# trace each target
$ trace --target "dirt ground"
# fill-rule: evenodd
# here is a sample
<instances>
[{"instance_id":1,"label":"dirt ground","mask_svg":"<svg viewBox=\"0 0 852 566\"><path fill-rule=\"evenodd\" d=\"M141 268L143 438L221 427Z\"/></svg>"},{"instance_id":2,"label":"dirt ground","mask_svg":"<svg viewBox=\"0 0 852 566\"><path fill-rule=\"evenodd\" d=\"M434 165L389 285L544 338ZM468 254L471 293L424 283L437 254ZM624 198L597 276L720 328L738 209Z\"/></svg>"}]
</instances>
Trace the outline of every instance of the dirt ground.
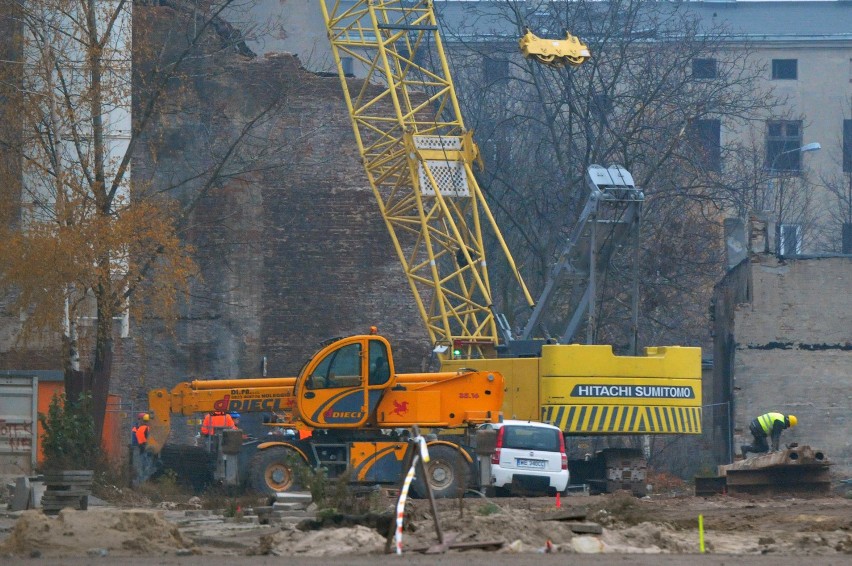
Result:
<instances>
[{"instance_id":1,"label":"dirt ground","mask_svg":"<svg viewBox=\"0 0 852 566\"><path fill-rule=\"evenodd\" d=\"M732 558L742 564L797 563L804 557L815 564L847 564L852 562L852 499L842 494L821 498L713 496L706 498L683 495L653 495L642 499L620 493L611 495L562 497L559 510L553 497L442 500L438 502L440 530L453 547L439 556L417 553L437 543L437 534L428 501L408 501L402 546L411 564L434 564L516 564L521 557L524 564L555 564L550 554L572 554L574 563L583 563L587 555L598 555L598 563L617 564L630 557L630 563L680 563L680 558L718 564ZM200 510L198 504L161 503L158 507L129 508L112 505L91 505L87 511L64 510L57 516L47 516L37 510L0 513L0 563L57 564L81 565L113 558L129 558L132 564L201 564L213 557L239 557L240 564L273 564L286 556L291 564L327 564L332 557L345 556L348 564L383 564L398 557L383 556L386 529L359 525L303 531L294 520L259 525L255 517L225 517L222 512ZM705 556L700 556L698 516L703 516ZM388 496L380 504L391 512L395 500ZM714 563L709 556L722 559Z\"/></svg>"}]
</instances>

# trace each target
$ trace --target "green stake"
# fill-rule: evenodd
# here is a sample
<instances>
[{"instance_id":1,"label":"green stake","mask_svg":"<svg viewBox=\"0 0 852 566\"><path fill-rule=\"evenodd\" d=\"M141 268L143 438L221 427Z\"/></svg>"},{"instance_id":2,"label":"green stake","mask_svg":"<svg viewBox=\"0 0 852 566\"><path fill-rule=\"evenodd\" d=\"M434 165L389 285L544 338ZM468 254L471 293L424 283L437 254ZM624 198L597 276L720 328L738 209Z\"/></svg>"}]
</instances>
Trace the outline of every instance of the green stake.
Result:
<instances>
[{"instance_id":1,"label":"green stake","mask_svg":"<svg viewBox=\"0 0 852 566\"><path fill-rule=\"evenodd\" d=\"M698 518L699 537L699 541L700 553L705 553L704 534L703 519L703 515L699 515Z\"/></svg>"}]
</instances>

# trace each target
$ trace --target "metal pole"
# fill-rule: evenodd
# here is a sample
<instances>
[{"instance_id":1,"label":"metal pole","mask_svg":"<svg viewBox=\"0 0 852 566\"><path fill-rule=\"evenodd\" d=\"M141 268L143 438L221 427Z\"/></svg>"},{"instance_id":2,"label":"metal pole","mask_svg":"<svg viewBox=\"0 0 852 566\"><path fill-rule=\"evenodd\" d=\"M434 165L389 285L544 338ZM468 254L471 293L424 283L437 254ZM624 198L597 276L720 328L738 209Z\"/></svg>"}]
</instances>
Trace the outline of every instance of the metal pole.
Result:
<instances>
[{"instance_id":1,"label":"metal pole","mask_svg":"<svg viewBox=\"0 0 852 566\"><path fill-rule=\"evenodd\" d=\"M733 418L732 401L728 401L726 402L728 417L728 429L727 433L728 447L728 460L731 464L733 461Z\"/></svg>"},{"instance_id":2,"label":"metal pole","mask_svg":"<svg viewBox=\"0 0 852 566\"><path fill-rule=\"evenodd\" d=\"M597 237L598 217L596 211L591 223L590 248L589 281L589 286L588 293L589 297L588 310L587 334L586 343L593 344L595 339L596 329L596 278L597 256Z\"/></svg>"}]
</instances>

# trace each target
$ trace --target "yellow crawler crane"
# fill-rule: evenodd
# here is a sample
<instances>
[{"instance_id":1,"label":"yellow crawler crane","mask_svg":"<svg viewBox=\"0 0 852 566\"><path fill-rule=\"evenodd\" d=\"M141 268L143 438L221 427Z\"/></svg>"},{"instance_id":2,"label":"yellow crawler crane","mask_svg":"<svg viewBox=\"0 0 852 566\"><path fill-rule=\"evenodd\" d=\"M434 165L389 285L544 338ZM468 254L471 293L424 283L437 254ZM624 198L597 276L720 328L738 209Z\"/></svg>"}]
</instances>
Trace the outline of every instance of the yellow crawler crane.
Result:
<instances>
[{"instance_id":1,"label":"yellow crawler crane","mask_svg":"<svg viewBox=\"0 0 852 566\"><path fill-rule=\"evenodd\" d=\"M355 135L369 181L443 369L472 368L502 372L506 382L503 410L506 417L553 422L570 435L669 434L701 434L701 348L671 346L646 348L644 356L614 356L610 346L569 344L584 312L594 324L594 269L609 258L599 242L617 240L597 232L613 224L602 218L605 205L619 208L623 238L637 233L643 195L623 168L593 166L589 171L589 199L575 232L566 244L539 301L533 301L472 171L480 155L471 133L464 125L431 0L320 0ZM600 489L629 489L642 493L646 482L641 451L609 450L574 464L572 477ZM502 315L494 311L484 241L488 234L534 313L520 337L514 335ZM581 272L583 254L589 282L560 344L533 338L542 311L547 309L557 276ZM569 33L564 40L545 40L528 33L520 42L523 54L549 65L578 65L591 56L587 47ZM342 57L350 58L366 75L364 80L345 77Z\"/></svg>"}]
</instances>

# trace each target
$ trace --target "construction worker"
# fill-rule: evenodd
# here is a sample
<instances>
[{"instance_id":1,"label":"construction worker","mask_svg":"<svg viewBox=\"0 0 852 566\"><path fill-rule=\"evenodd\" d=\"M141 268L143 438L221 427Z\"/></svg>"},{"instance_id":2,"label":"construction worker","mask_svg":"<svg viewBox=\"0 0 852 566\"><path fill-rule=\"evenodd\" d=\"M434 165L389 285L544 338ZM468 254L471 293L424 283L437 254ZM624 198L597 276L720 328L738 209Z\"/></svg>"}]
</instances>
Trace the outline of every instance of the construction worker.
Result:
<instances>
[{"instance_id":1,"label":"construction worker","mask_svg":"<svg viewBox=\"0 0 852 566\"><path fill-rule=\"evenodd\" d=\"M149 425L150 419L150 415L146 413L142 414L141 424L135 427L134 438L135 436L135 443L139 448L139 452L144 452L146 447L150 429Z\"/></svg>"},{"instance_id":2,"label":"construction worker","mask_svg":"<svg viewBox=\"0 0 852 566\"><path fill-rule=\"evenodd\" d=\"M137 434L138 427L143 424L143 418L145 414L141 412L137 414L135 423L131 430L131 445L136 446L138 445Z\"/></svg>"},{"instance_id":3,"label":"construction worker","mask_svg":"<svg viewBox=\"0 0 852 566\"><path fill-rule=\"evenodd\" d=\"M775 412L771 412L760 416L751 421L749 428L753 437L753 444L740 446L743 458L745 459L748 452L759 453L765 453L769 451L769 445L767 441L767 437L771 437L772 445L772 451L778 451L781 432L797 424L797 417L793 415L785 415Z\"/></svg>"},{"instance_id":4,"label":"construction worker","mask_svg":"<svg viewBox=\"0 0 852 566\"><path fill-rule=\"evenodd\" d=\"M201 430L201 435L206 436L211 436L215 435L217 429L230 428L235 428L234 421L230 414L221 411L217 411L212 413L208 413L203 420Z\"/></svg>"}]
</instances>

